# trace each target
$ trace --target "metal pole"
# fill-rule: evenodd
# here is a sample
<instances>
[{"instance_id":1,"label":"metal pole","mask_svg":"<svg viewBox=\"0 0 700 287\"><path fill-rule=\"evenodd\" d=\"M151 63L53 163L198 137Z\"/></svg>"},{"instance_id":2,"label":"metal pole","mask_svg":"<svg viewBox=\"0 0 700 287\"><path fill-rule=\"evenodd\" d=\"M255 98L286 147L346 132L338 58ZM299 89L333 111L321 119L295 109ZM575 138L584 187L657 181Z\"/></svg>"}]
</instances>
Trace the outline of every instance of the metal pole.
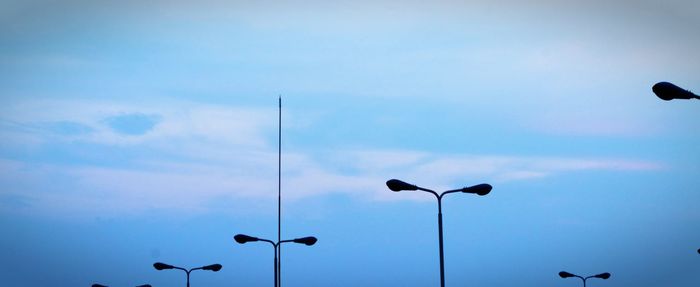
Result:
<instances>
[{"instance_id":1,"label":"metal pole","mask_svg":"<svg viewBox=\"0 0 700 287\"><path fill-rule=\"evenodd\" d=\"M440 286L443 287L445 286L444 267L444 261L443 240L443 231L442 222L441 201L441 197L438 197L438 210L439 208L438 217L439 241L439 245L440 265Z\"/></svg>"},{"instance_id":2,"label":"metal pole","mask_svg":"<svg viewBox=\"0 0 700 287\"><path fill-rule=\"evenodd\" d=\"M281 96L279 96L278 103L278 157L278 241L277 239L278 245L281 239L281 118L282 114L281 109ZM281 286L281 246L278 246L276 253L278 253L277 269L278 269L277 273L278 283L277 287Z\"/></svg>"},{"instance_id":3,"label":"metal pole","mask_svg":"<svg viewBox=\"0 0 700 287\"><path fill-rule=\"evenodd\" d=\"M275 253L274 258L274 287L278 287L278 262L277 251L277 247L275 244L275 250L274 248Z\"/></svg>"},{"instance_id":4,"label":"metal pole","mask_svg":"<svg viewBox=\"0 0 700 287\"><path fill-rule=\"evenodd\" d=\"M187 271L186 272L187 278L187 282L186 286L189 287L190 287L190 274L191 270Z\"/></svg>"}]
</instances>

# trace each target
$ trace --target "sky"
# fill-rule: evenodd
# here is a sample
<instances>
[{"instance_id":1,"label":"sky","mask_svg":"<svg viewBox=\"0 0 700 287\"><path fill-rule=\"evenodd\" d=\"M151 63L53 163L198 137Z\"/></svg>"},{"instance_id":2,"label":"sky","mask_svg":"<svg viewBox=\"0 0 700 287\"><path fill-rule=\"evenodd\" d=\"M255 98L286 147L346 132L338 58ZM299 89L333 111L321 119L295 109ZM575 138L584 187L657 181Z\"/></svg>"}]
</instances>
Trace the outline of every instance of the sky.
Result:
<instances>
[{"instance_id":1,"label":"sky","mask_svg":"<svg viewBox=\"0 0 700 287\"><path fill-rule=\"evenodd\" d=\"M282 255L282 283L286 286L439 286L437 203L432 195L417 191L391 192L384 183L394 177L438 192L486 182L494 187L489 195L449 194L443 201L446 286L580 286L577 279L561 279L556 274L563 270L584 276L610 271L610 280L589 279L588 286L691 287L700 283L700 175L700 101L661 101L650 90L655 82L666 81L699 92L700 1L146 1L5 1L0 2L0 245L0 273L4 286L89 286L94 283L112 286L176 286L184 283L184 272L152 269L155 261L188 268L221 263L221 272L193 271L192 286L272 286L272 247L262 243L236 244L232 236L240 233L273 240L277 235L277 158L278 98L282 98L282 239L317 236L316 246L285 244Z\"/></svg>"}]
</instances>

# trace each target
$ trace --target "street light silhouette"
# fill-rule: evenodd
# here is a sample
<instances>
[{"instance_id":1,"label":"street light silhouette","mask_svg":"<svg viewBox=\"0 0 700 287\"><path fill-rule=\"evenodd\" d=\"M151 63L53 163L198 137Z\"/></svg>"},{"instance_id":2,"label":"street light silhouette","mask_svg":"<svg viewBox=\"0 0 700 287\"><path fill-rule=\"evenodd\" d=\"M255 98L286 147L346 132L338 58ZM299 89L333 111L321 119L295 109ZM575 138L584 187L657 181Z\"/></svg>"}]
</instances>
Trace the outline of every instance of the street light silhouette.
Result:
<instances>
[{"instance_id":1,"label":"street light silhouette","mask_svg":"<svg viewBox=\"0 0 700 287\"><path fill-rule=\"evenodd\" d=\"M222 265L220 264L215 264L194 268L192 268L188 270L184 268L178 267L163 263L159 262L157 262L153 264L153 265L155 269L161 271L161 270L170 269L178 269L186 272L187 278L187 285L185 286L189 287L190 285L190 273L195 270L207 270L215 272L217 272L222 269Z\"/></svg>"},{"instance_id":2,"label":"street light silhouette","mask_svg":"<svg viewBox=\"0 0 700 287\"><path fill-rule=\"evenodd\" d=\"M269 243L273 246L274 250L274 286L277 287L281 286L281 277L279 273L278 250L279 246L283 243L291 242L311 246L317 242L317 238L312 236L305 237L288 240L282 240L276 243L270 240L250 236L242 234L238 234L233 237L235 241L240 244L244 244L250 242L262 241Z\"/></svg>"},{"instance_id":3,"label":"street light silhouette","mask_svg":"<svg viewBox=\"0 0 700 287\"><path fill-rule=\"evenodd\" d=\"M595 278L606 279L610 278L611 274L607 272L599 274L586 277L585 278L565 271L562 271L558 273L561 278L577 277L583 281L583 286L585 287L586 285L586 280L590 278Z\"/></svg>"},{"instance_id":4,"label":"street light silhouette","mask_svg":"<svg viewBox=\"0 0 700 287\"><path fill-rule=\"evenodd\" d=\"M480 184L469 187L464 187L464 188L445 191L440 194L432 190L424 188L395 179L391 179L386 182L387 187L394 192L405 191L412 191L419 190L431 193L431 194L435 195L438 201L438 220L439 242L440 270L440 286L445 287L444 265L443 234L441 205L442 197L447 194L458 192L476 194L480 196L486 195L492 190L492 186L488 184Z\"/></svg>"},{"instance_id":5,"label":"street light silhouette","mask_svg":"<svg viewBox=\"0 0 700 287\"><path fill-rule=\"evenodd\" d=\"M652 85L652 91L661 99L667 101L674 99L690 99L694 98L696 99L700 99L700 96L697 95L688 90L686 90L668 82L660 82Z\"/></svg>"},{"instance_id":6,"label":"street light silhouette","mask_svg":"<svg viewBox=\"0 0 700 287\"><path fill-rule=\"evenodd\" d=\"M661 99L667 101L674 99L690 99L694 98L696 99L700 99L700 96L697 95L688 90L686 90L668 82L658 82L652 86L652 91ZM700 249L697 249L698 253L700 253Z\"/></svg>"}]
</instances>

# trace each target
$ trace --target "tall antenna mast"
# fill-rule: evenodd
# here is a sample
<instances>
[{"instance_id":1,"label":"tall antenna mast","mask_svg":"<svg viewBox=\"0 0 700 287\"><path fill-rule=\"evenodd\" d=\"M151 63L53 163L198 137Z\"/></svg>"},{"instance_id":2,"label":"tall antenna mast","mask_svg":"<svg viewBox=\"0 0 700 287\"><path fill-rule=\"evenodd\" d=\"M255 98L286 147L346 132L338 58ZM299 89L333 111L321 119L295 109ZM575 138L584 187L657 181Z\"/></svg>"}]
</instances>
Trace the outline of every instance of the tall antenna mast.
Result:
<instances>
[{"instance_id":1,"label":"tall antenna mast","mask_svg":"<svg viewBox=\"0 0 700 287\"><path fill-rule=\"evenodd\" d=\"M278 237L277 242L279 243L281 240L281 118L282 114L281 109L281 94L278 99L278 105L279 109L278 118ZM277 275L278 277L277 281L280 285L281 273L281 243L278 247L278 273Z\"/></svg>"}]
</instances>

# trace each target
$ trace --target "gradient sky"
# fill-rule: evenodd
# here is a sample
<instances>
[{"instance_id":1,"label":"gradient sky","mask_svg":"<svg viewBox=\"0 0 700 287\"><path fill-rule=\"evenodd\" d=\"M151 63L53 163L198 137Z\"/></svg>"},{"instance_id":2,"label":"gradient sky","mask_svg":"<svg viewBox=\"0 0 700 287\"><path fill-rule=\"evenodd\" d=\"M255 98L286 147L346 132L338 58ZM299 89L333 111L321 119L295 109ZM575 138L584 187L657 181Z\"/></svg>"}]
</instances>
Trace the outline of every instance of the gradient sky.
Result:
<instances>
[{"instance_id":1,"label":"gradient sky","mask_svg":"<svg viewBox=\"0 0 700 287\"><path fill-rule=\"evenodd\" d=\"M3 286L88 286L94 282L112 286L184 286L183 272L153 270L156 260L188 268L221 262L221 272L192 272L192 286L272 286L272 248L265 244L235 244L231 237L238 233L275 239L277 212L277 98L283 99L283 239L312 235L320 238L316 246L286 245L283 255L284 286L438 286L439 278L435 200L428 193L388 191L384 182L393 177L440 191L486 182L495 187L486 197L452 193L443 200L447 286L580 286L576 279L560 279L556 273L563 270L586 276L603 272L613 273L609 281L591 280L589 286L691 287L700 284L700 114L700 101L660 101L650 90L654 83L667 80L690 90L700 90L700 1L433 1L283 1L27 1L0 2L0 273Z\"/></svg>"}]
</instances>

